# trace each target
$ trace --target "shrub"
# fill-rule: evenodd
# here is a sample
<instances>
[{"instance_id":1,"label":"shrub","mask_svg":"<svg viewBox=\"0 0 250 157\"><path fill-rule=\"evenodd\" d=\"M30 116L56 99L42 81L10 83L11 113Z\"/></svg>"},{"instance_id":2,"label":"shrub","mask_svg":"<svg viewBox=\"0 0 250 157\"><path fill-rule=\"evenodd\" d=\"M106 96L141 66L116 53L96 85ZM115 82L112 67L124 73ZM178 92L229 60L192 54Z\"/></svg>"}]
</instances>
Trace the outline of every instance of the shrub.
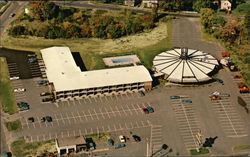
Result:
<instances>
[{"instance_id":1,"label":"shrub","mask_svg":"<svg viewBox=\"0 0 250 157\"><path fill-rule=\"evenodd\" d=\"M19 26L15 26L11 28L10 27L9 34L9 35L13 36L26 35L27 31L27 30L24 26L18 25Z\"/></svg>"}]
</instances>

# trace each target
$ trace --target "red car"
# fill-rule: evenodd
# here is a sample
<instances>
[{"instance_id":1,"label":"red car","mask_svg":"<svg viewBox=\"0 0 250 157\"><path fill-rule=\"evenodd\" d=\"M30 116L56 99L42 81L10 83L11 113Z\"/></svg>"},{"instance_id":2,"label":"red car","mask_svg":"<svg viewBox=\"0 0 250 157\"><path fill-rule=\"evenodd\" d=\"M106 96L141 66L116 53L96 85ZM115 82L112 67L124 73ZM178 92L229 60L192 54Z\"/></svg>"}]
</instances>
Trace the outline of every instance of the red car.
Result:
<instances>
[{"instance_id":1,"label":"red car","mask_svg":"<svg viewBox=\"0 0 250 157\"><path fill-rule=\"evenodd\" d=\"M230 53L228 52L221 52L222 57L230 57Z\"/></svg>"},{"instance_id":2,"label":"red car","mask_svg":"<svg viewBox=\"0 0 250 157\"><path fill-rule=\"evenodd\" d=\"M217 96L213 96L212 98L211 96L211 100L221 100L221 97Z\"/></svg>"},{"instance_id":3,"label":"red car","mask_svg":"<svg viewBox=\"0 0 250 157\"><path fill-rule=\"evenodd\" d=\"M242 82L238 83L237 82L238 88L248 88L246 84Z\"/></svg>"},{"instance_id":4,"label":"red car","mask_svg":"<svg viewBox=\"0 0 250 157\"><path fill-rule=\"evenodd\" d=\"M234 79L241 79L243 77L240 75L234 75Z\"/></svg>"},{"instance_id":5,"label":"red car","mask_svg":"<svg viewBox=\"0 0 250 157\"><path fill-rule=\"evenodd\" d=\"M145 114L149 114L149 112L147 108L142 108L142 109Z\"/></svg>"}]
</instances>

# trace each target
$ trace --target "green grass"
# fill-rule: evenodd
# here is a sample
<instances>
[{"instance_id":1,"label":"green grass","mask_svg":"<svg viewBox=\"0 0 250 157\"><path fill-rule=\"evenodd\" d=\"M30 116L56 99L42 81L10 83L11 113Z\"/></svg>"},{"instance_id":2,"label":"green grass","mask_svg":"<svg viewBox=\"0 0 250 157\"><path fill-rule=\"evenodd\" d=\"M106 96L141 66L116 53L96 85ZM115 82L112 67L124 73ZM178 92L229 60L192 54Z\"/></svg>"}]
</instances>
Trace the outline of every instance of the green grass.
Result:
<instances>
[{"instance_id":1,"label":"green grass","mask_svg":"<svg viewBox=\"0 0 250 157\"><path fill-rule=\"evenodd\" d=\"M199 151L198 153L196 149L191 149L190 151L191 155L197 155L208 154L209 152L210 151L206 148L203 148L203 147L199 149Z\"/></svg>"},{"instance_id":2,"label":"green grass","mask_svg":"<svg viewBox=\"0 0 250 157\"><path fill-rule=\"evenodd\" d=\"M49 156L46 154L52 153L56 151L55 140L51 140L47 141L39 142L26 143L23 137L22 137L15 141L11 144L11 150L14 155L18 157L25 157L42 156Z\"/></svg>"},{"instance_id":3,"label":"green grass","mask_svg":"<svg viewBox=\"0 0 250 157\"><path fill-rule=\"evenodd\" d=\"M94 134L84 135L84 138L92 138L94 140L100 140L107 139L111 136L107 133L101 133L97 134Z\"/></svg>"},{"instance_id":4,"label":"green grass","mask_svg":"<svg viewBox=\"0 0 250 157\"><path fill-rule=\"evenodd\" d=\"M233 149L233 151L243 150L248 149L250 149L250 145L237 145L239 146L235 146L231 149Z\"/></svg>"},{"instance_id":5,"label":"green grass","mask_svg":"<svg viewBox=\"0 0 250 157\"><path fill-rule=\"evenodd\" d=\"M5 58L0 58L0 101L3 106L3 111L7 113L12 114L16 113L18 111L16 103L14 96L13 90L9 79L9 75L7 63Z\"/></svg>"},{"instance_id":6,"label":"green grass","mask_svg":"<svg viewBox=\"0 0 250 157\"><path fill-rule=\"evenodd\" d=\"M16 131L21 130L21 122L19 119L14 121L8 122L5 123L5 124L9 132L10 131Z\"/></svg>"},{"instance_id":7,"label":"green grass","mask_svg":"<svg viewBox=\"0 0 250 157\"><path fill-rule=\"evenodd\" d=\"M1 9L1 8L7 4L7 2L0 2L0 11Z\"/></svg>"}]
</instances>

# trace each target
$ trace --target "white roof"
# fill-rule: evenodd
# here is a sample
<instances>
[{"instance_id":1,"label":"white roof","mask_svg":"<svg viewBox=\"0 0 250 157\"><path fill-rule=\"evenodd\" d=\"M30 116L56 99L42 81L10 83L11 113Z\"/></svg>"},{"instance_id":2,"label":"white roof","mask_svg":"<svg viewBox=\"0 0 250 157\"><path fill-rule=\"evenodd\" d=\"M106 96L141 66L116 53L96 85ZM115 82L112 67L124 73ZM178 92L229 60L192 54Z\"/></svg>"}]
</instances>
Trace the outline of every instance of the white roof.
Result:
<instances>
[{"instance_id":1,"label":"white roof","mask_svg":"<svg viewBox=\"0 0 250 157\"><path fill-rule=\"evenodd\" d=\"M138 66L134 66L118 68L107 69L99 70L88 71L82 72L75 62L71 53L70 49L67 47L49 47L51 48L42 49L41 52L45 64L47 77L49 82L53 83L56 91L63 91L81 89L100 87L116 85L133 83L142 82L146 82L153 81L147 69L143 65Z\"/></svg>"},{"instance_id":2,"label":"white roof","mask_svg":"<svg viewBox=\"0 0 250 157\"><path fill-rule=\"evenodd\" d=\"M218 61L212 56L206 53L196 50L191 49L187 49L187 56L185 59L181 57L181 48L177 48L172 50L164 52L163 52L156 56L153 61L153 64L157 72L159 72L163 73L167 75L167 80L174 82L184 83L201 82L206 81L212 79L207 75L211 72L212 72L216 65L218 65Z\"/></svg>"}]
</instances>

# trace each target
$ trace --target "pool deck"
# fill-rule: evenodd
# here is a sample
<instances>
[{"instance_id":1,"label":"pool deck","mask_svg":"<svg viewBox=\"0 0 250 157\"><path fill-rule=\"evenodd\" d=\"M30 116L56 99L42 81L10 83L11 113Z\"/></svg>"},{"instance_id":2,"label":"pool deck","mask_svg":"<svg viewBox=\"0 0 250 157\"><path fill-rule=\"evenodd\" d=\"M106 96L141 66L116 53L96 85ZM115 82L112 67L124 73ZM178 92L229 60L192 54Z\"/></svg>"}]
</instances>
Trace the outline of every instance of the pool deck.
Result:
<instances>
[{"instance_id":1,"label":"pool deck","mask_svg":"<svg viewBox=\"0 0 250 157\"><path fill-rule=\"evenodd\" d=\"M105 64L106 65L110 67L115 66L123 65L134 64L139 63L141 62L137 55L127 55L125 56L109 57L103 58L103 60ZM126 59L124 60L129 59L127 58L131 59L131 61L127 61L114 63L113 60L119 60Z\"/></svg>"}]
</instances>

